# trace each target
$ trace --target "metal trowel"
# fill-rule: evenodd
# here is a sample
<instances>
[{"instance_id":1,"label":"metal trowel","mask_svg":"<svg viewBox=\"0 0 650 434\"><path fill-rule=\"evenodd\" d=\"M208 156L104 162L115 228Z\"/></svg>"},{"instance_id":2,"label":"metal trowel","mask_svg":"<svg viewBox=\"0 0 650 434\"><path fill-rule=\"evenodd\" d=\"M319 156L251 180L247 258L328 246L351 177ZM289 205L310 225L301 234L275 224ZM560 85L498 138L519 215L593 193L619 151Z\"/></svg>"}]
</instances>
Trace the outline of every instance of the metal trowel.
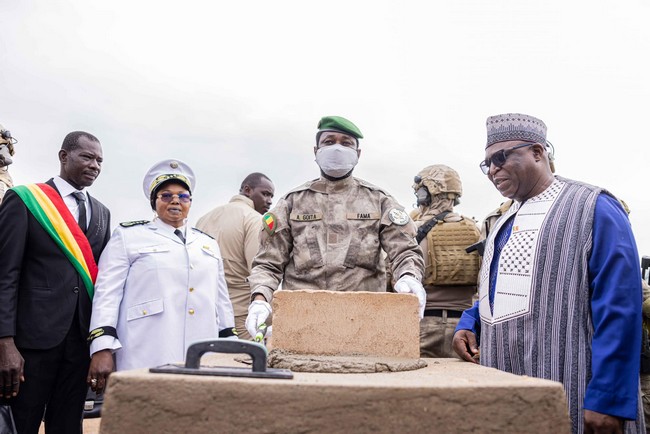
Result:
<instances>
[{"instance_id":1,"label":"metal trowel","mask_svg":"<svg viewBox=\"0 0 650 434\"><path fill-rule=\"evenodd\" d=\"M267 350L265 346L258 343L242 340L217 339L194 342L187 350L185 364L170 364L148 369L153 373L162 373L195 375L241 377L284 379L293 379L293 373L287 369L267 368ZM248 354L252 360L252 369L245 367L200 367L200 358L207 352L239 354Z\"/></svg>"}]
</instances>

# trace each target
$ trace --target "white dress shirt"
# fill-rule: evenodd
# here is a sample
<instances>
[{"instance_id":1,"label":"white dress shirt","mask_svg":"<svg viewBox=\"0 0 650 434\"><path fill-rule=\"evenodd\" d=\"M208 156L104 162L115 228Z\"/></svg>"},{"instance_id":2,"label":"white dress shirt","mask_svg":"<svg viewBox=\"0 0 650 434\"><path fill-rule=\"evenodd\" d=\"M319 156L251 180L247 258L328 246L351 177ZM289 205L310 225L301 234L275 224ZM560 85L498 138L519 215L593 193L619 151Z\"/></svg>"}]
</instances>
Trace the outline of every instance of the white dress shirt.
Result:
<instances>
[{"instance_id":1,"label":"white dress shirt","mask_svg":"<svg viewBox=\"0 0 650 434\"><path fill-rule=\"evenodd\" d=\"M87 225L89 225L91 217L91 208L87 192L84 189L78 190L62 178L59 176L54 176L53 179L54 183L62 197L64 202L77 222L79 218L79 206L73 194L76 192L80 192L85 195L87 201L85 201Z\"/></svg>"}]
</instances>

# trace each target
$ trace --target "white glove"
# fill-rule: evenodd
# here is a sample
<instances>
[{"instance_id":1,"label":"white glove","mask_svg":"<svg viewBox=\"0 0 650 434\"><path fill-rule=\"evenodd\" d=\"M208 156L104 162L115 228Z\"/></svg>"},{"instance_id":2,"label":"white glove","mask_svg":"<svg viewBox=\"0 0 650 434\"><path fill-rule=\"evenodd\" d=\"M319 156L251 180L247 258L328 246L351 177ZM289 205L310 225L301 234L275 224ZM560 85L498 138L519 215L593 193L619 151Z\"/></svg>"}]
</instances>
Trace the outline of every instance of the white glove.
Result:
<instances>
[{"instance_id":1,"label":"white glove","mask_svg":"<svg viewBox=\"0 0 650 434\"><path fill-rule=\"evenodd\" d=\"M261 324L265 323L272 311L270 304L268 302L261 300L255 300L249 305L248 310L248 315L246 319L245 325L247 330L251 336L255 337L257 330Z\"/></svg>"},{"instance_id":2,"label":"white glove","mask_svg":"<svg viewBox=\"0 0 650 434\"><path fill-rule=\"evenodd\" d=\"M416 295L418 299L419 303L419 314L421 320L424 315L425 306L426 302L426 292L423 287L420 281L410 275L404 275L395 283L394 288L396 292L401 293L410 293Z\"/></svg>"}]
</instances>

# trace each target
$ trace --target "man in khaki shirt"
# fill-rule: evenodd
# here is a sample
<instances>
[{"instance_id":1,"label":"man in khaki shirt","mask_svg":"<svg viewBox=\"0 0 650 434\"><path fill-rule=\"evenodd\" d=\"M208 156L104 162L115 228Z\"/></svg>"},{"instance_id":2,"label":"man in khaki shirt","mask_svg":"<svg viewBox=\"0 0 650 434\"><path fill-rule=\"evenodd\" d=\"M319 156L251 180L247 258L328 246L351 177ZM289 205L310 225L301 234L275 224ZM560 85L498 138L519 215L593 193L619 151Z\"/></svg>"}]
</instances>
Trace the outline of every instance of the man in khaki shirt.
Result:
<instances>
[{"instance_id":1,"label":"man in khaki shirt","mask_svg":"<svg viewBox=\"0 0 650 434\"><path fill-rule=\"evenodd\" d=\"M256 172L247 176L241 184L240 192L231 199L229 203L218 207L209 212L198 220L196 227L216 239L220 248L224 263L225 276L235 316L235 323L240 339L252 339L245 327L245 321L250 300L250 288L246 280L250 273L253 261L259 247L259 235L262 228L262 215L269 210L274 196L274 186L271 180L263 174Z\"/></svg>"},{"instance_id":2,"label":"man in khaki shirt","mask_svg":"<svg viewBox=\"0 0 650 434\"><path fill-rule=\"evenodd\" d=\"M254 334L271 312L270 302L281 281L283 290L308 289L340 291L386 291L386 272L381 250L385 251L392 265L392 274L397 280L395 287L396 292L412 293L418 296L422 316L426 295L420 282L424 266L422 252L415 238L415 225L399 203L382 189L351 175L360 155L359 139L363 137L358 128L348 120L334 115L320 119L314 151L322 176L296 188L283 197L272 211L264 214L260 249L254 261L249 281L253 300L250 306L246 326L250 334Z\"/></svg>"}]
</instances>

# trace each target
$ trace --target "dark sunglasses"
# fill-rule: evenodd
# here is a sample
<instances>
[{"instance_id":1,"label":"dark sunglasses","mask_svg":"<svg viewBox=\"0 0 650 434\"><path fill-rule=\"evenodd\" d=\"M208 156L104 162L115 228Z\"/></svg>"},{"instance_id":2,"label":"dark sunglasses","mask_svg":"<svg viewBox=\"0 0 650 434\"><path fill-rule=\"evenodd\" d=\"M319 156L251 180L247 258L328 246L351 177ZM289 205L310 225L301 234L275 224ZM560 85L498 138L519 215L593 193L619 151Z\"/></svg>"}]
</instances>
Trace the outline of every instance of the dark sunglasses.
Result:
<instances>
[{"instance_id":1,"label":"dark sunglasses","mask_svg":"<svg viewBox=\"0 0 650 434\"><path fill-rule=\"evenodd\" d=\"M534 145L535 143L523 143L513 147L505 149L500 150L496 152L489 158L481 162L479 166L484 174L487 175L492 164L499 168L503 166L505 163L509 154L513 151L517 149Z\"/></svg>"},{"instance_id":2,"label":"dark sunglasses","mask_svg":"<svg viewBox=\"0 0 650 434\"><path fill-rule=\"evenodd\" d=\"M183 193L176 195L177 194L166 193L162 193L156 196L162 201L166 203L168 203L172 201L174 197L178 198L179 202L184 203L189 203L193 200L192 199L191 195L187 193Z\"/></svg>"}]
</instances>

